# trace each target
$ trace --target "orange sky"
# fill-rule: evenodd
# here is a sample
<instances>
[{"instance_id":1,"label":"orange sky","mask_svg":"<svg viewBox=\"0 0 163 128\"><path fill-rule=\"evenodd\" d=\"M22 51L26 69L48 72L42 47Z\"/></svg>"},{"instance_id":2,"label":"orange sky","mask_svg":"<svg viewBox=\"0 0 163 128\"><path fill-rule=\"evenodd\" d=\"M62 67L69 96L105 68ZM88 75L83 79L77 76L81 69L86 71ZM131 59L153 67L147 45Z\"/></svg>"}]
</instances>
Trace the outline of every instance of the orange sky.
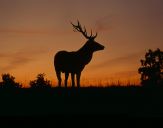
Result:
<instances>
[{"instance_id":1,"label":"orange sky","mask_svg":"<svg viewBox=\"0 0 163 128\"><path fill-rule=\"evenodd\" d=\"M140 64L139 60L144 57L145 52L150 48L154 49L158 48L163 49L163 7L162 9L163 1L161 0L87 0L0 0L0 74L5 73L9 73L15 76L17 81L27 84L36 77L37 73L45 73L47 78L56 82L56 78L53 65L53 59L56 52L60 50L74 51L79 49L87 40L79 33L73 31L70 21L75 23L78 18L82 24L85 25L88 31L92 30L99 33L96 41L104 45L105 49L104 51L96 52L91 62L86 67L82 74L82 80L83 84L94 82L99 83L102 81L113 83L119 80L126 81L138 82L140 75L136 72Z\"/></svg>"}]
</instances>

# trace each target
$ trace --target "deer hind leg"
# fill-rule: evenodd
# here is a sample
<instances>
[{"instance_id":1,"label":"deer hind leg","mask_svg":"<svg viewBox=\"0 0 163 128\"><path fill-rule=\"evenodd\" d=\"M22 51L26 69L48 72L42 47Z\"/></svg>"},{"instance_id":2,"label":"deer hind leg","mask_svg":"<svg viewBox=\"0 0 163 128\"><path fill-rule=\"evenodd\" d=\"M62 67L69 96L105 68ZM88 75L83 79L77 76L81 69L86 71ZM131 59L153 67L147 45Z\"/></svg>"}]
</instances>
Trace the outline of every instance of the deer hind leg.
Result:
<instances>
[{"instance_id":1,"label":"deer hind leg","mask_svg":"<svg viewBox=\"0 0 163 128\"><path fill-rule=\"evenodd\" d=\"M58 86L61 87L61 72L60 71L56 71L56 73L58 81Z\"/></svg>"},{"instance_id":2,"label":"deer hind leg","mask_svg":"<svg viewBox=\"0 0 163 128\"><path fill-rule=\"evenodd\" d=\"M75 83L74 78L75 74L73 73L71 73L71 75L72 87L75 87Z\"/></svg>"},{"instance_id":3,"label":"deer hind leg","mask_svg":"<svg viewBox=\"0 0 163 128\"><path fill-rule=\"evenodd\" d=\"M81 72L80 72L76 74L77 83L77 87L80 88L80 80Z\"/></svg>"},{"instance_id":4,"label":"deer hind leg","mask_svg":"<svg viewBox=\"0 0 163 128\"><path fill-rule=\"evenodd\" d=\"M69 73L66 72L65 75L65 87L67 87L67 84Z\"/></svg>"}]
</instances>

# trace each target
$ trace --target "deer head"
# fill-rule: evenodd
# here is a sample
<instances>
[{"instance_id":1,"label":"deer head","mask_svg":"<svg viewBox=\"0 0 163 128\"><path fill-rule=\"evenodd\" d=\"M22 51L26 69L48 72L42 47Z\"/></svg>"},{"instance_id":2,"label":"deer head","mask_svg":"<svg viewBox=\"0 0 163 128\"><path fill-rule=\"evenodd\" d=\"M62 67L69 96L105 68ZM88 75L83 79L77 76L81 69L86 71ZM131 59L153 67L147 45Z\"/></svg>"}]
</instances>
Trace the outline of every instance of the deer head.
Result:
<instances>
[{"instance_id":1,"label":"deer head","mask_svg":"<svg viewBox=\"0 0 163 128\"><path fill-rule=\"evenodd\" d=\"M104 48L104 46L96 42L95 39L97 36L97 31L95 35L92 34L92 29L91 32L90 36L88 36L87 31L84 25L83 29L79 21L77 21L77 25L75 25L71 22L72 25L74 29L74 31L78 31L78 32L82 33L83 36L88 40L85 45L85 47L91 51L95 52L93 51L103 50Z\"/></svg>"}]
</instances>

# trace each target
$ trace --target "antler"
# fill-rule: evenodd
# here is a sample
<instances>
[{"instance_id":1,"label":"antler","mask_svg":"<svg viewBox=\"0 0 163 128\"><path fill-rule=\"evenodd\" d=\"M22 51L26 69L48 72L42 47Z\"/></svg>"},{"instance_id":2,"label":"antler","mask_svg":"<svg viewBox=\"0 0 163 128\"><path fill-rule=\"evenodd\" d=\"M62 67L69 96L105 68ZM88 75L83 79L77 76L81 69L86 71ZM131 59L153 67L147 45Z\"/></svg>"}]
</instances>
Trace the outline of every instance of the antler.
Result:
<instances>
[{"instance_id":1,"label":"antler","mask_svg":"<svg viewBox=\"0 0 163 128\"><path fill-rule=\"evenodd\" d=\"M90 39L95 39L97 37L97 33L96 31L96 35L93 36L92 33L92 29L91 31L91 35L89 36L88 37L87 32L85 27L84 25L84 30L83 30L79 21L77 21L78 23L79 24L75 25L71 22L72 25L75 30L82 33L83 34L85 38Z\"/></svg>"}]
</instances>

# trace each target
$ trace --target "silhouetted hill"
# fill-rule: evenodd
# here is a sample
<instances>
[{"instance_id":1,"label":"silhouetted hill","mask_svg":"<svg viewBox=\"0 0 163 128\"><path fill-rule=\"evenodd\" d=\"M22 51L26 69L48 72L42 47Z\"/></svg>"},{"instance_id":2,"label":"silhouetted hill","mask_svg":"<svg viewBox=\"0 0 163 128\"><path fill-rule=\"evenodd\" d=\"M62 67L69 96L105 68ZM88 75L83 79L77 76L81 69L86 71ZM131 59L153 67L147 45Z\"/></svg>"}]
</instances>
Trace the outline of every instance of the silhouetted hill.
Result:
<instances>
[{"instance_id":1,"label":"silhouetted hill","mask_svg":"<svg viewBox=\"0 0 163 128\"><path fill-rule=\"evenodd\" d=\"M75 116L77 115L90 116L94 115L99 116L115 116L138 117L163 117L163 88L154 88L132 87L118 87L98 88L92 87L90 88L60 88L30 89L32 88L24 89L2 89L0 91L0 103L1 101L0 110L0 115L3 116Z\"/></svg>"}]
</instances>

